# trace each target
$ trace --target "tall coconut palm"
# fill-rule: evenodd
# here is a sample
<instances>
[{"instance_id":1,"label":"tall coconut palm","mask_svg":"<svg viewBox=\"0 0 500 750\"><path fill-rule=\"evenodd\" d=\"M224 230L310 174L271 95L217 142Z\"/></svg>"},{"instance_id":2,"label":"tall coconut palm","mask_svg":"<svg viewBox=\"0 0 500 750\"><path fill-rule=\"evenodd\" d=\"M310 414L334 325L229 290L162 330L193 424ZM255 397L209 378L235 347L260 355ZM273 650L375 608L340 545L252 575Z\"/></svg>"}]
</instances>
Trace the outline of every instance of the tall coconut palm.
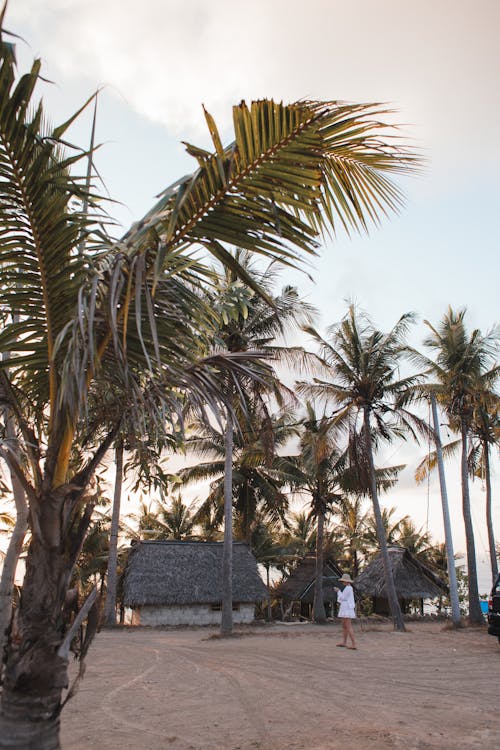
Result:
<instances>
[{"instance_id":1,"label":"tall coconut palm","mask_svg":"<svg viewBox=\"0 0 500 750\"><path fill-rule=\"evenodd\" d=\"M498 396L493 392L484 393L480 384L474 395L474 411L469 442L468 467L469 473L472 478L479 478L484 481L486 490L486 500L485 511L488 539L492 580L496 579L498 572L497 556L495 552L495 538L492 511L492 496L490 454L491 447L498 445L500 437L500 427L498 413ZM421 482L425 480L429 473L437 467L444 473L444 468L439 466L439 448L443 457L454 457L461 449L461 439L449 441L445 446L437 446L436 451L430 451L417 467L415 474L416 481ZM434 399L433 408L437 408L434 394L431 390L431 400ZM455 429L460 429L458 424Z\"/></svg>"},{"instance_id":2,"label":"tall coconut palm","mask_svg":"<svg viewBox=\"0 0 500 750\"><path fill-rule=\"evenodd\" d=\"M92 516L93 502L85 500L87 487L99 463L114 440L118 426L93 434L94 449L86 454L78 449L87 436L85 414L89 399L99 397L99 373L119 374L141 431L143 412L158 414L158 424L179 419L179 393L190 391L190 399L219 413L228 403L220 389L220 368L240 372L251 357L213 355L197 365L200 338L213 331L214 315L199 291L211 282L206 267L193 257L192 248L201 246L235 269L238 265L225 246L230 243L296 265L304 253L316 250L318 233L335 222L357 230L385 210L399 208L401 196L390 175L411 170L415 161L409 152L388 142L380 107L304 101L287 106L264 100L234 107L235 142L224 149L212 118L205 114L214 145L214 153L190 145L186 146L198 163L198 171L167 189L153 209L115 244L106 238L90 214L76 208L95 198L74 167L82 153L66 151L65 134L74 117L55 129L49 126L42 106L35 101L35 89L40 80L40 61L18 79L13 48L1 34L0 44L0 279L5 307L18 312L19 322L6 325L0 333L0 351L10 351L9 369L0 373L0 399L9 406L15 421L21 460L1 445L2 455L18 477L28 498L31 539L21 597L7 644L0 721L0 747L57 749L62 695L68 679L69 632L64 617L65 594Z\"/></svg>"},{"instance_id":3,"label":"tall coconut palm","mask_svg":"<svg viewBox=\"0 0 500 750\"><path fill-rule=\"evenodd\" d=\"M495 329L483 336L477 328L469 335L465 323L465 309L454 311L450 306L437 328L425 321L431 333L423 342L435 355L435 360L424 355L415 353L414 358L428 370L430 377L434 378L433 391L448 415L452 426L456 425L461 437L461 466L462 508L466 537L469 604L469 621L478 624L483 622L483 615L480 607L474 534L472 522L468 476L469 437L472 429L475 403L479 382L483 384L482 393L493 393L494 384L500 373L498 366L491 367L498 345L499 331Z\"/></svg>"},{"instance_id":4,"label":"tall coconut palm","mask_svg":"<svg viewBox=\"0 0 500 750\"><path fill-rule=\"evenodd\" d=\"M222 584L223 602L221 625L221 634L228 635L232 632L232 548L233 530L236 537L250 543L258 511L263 510L277 519L283 517L288 505L287 499L282 490L283 481L278 459L270 449L281 442L289 431L284 422L280 424L269 415L258 389L252 395L253 389L246 388L244 418L241 408L237 408L233 394L231 410L241 422L240 428L235 432L229 416L223 430L213 425L206 424L202 426L199 435L188 440L187 447L201 458L196 465L182 469L178 473L181 480L186 483L211 479L210 492L196 514L196 521L202 525L209 519L217 528L223 521L224 531L223 580Z\"/></svg>"},{"instance_id":5,"label":"tall coconut palm","mask_svg":"<svg viewBox=\"0 0 500 750\"><path fill-rule=\"evenodd\" d=\"M223 592L221 634L228 635L232 633L232 541L233 529L232 516L233 494L239 494L238 508L244 538L249 541L251 533L251 524L260 498L266 502L271 498L274 505L284 497L277 490L277 483L268 470L264 479L265 466L269 466L273 459L274 430L266 402L272 394L280 404L284 388L275 375L265 381L255 382L250 389L243 382L232 390L233 413L227 415L224 438L223 496L224 508ZM233 254L235 259L264 294L255 295L249 285L244 285L232 268L225 268L213 296L213 305L223 319L216 339L228 350L235 353L256 349L265 360L288 361L302 361L306 356L301 348L279 345L277 338L311 320L312 308L300 299L294 287L285 287L279 295L273 295L275 269L270 266L262 272L256 269L249 252L238 250ZM233 465L234 461L233 453L238 447L244 450L244 457L240 455L238 488L234 487ZM245 426L240 426L241 437L234 433L234 417L244 417ZM217 491L208 500L212 503L217 496ZM261 471L252 471L257 465Z\"/></svg>"},{"instance_id":6,"label":"tall coconut palm","mask_svg":"<svg viewBox=\"0 0 500 750\"><path fill-rule=\"evenodd\" d=\"M311 515L316 519L316 560L313 614L315 622L320 623L327 621L323 598L324 534L326 516L335 502L339 502L342 496L342 478L348 463L347 451L339 444L339 430L335 423L325 414L318 416L312 404L309 401L306 405L307 412L300 438L299 455L287 457L289 480L290 485L295 492L306 492L310 498Z\"/></svg>"},{"instance_id":7,"label":"tall coconut palm","mask_svg":"<svg viewBox=\"0 0 500 750\"><path fill-rule=\"evenodd\" d=\"M299 391L310 397L327 399L338 405L337 420L345 425L352 435L357 434L356 420L360 420L361 441L349 441L364 449L358 452L360 471L366 475L365 481L369 487L377 528L377 535L384 566L385 580L389 604L395 628L404 631L404 624L395 589L387 548L387 544L379 500L374 455L375 449L381 441L403 436L408 432L415 436L415 429L425 430L426 426L404 408L397 408L397 398L417 379L413 376L399 378L399 366L406 349L405 338L413 318L410 314L404 315L388 333L383 333L375 329L369 319L356 313L355 307L351 304L347 314L339 324L330 327L328 340L324 339L312 327L308 331L320 346L322 362L326 372L326 379L315 378L313 384L305 383L299 384Z\"/></svg>"},{"instance_id":8,"label":"tall coconut palm","mask_svg":"<svg viewBox=\"0 0 500 750\"><path fill-rule=\"evenodd\" d=\"M493 583L498 575L498 563L495 545L495 537L492 512L492 497L490 451L491 447L498 446L500 441L499 397L491 391L484 393L480 386L476 392L474 400L474 410L472 424L472 446L469 456L469 467L473 475L484 479L486 491L486 522L488 537L491 573Z\"/></svg>"}]
</instances>

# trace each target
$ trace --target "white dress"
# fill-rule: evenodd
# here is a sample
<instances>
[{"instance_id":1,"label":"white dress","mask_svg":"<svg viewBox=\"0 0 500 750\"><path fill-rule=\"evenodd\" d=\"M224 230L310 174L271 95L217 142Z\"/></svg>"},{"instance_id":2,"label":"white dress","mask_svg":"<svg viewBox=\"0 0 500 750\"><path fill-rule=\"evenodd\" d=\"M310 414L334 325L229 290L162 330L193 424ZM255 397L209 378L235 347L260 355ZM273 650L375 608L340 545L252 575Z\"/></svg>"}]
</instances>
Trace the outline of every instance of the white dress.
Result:
<instances>
[{"instance_id":1,"label":"white dress","mask_svg":"<svg viewBox=\"0 0 500 750\"><path fill-rule=\"evenodd\" d=\"M352 586L346 584L345 588L337 593L337 601L340 605L338 616L340 618L348 618L353 619L356 617L354 596Z\"/></svg>"}]
</instances>

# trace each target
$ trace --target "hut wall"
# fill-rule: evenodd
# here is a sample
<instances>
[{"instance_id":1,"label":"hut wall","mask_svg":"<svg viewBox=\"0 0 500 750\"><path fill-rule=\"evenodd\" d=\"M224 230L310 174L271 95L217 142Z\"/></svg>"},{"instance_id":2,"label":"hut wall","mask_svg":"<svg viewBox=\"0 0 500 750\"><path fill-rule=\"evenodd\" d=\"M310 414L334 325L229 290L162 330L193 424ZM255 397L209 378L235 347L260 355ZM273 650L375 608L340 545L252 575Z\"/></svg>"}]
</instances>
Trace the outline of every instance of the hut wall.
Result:
<instances>
[{"instance_id":1,"label":"hut wall","mask_svg":"<svg viewBox=\"0 0 500 750\"><path fill-rule=\"evenodd\" d=\"M221 609L214 609L211 604L187 605L143 606L132 611L132 624L137 625L155 626L168 625L172 626L183 625L221 625ZM238 624L247 624L254 621L255 613L255 605L251 603L241 603L233 607L233 623Z\"/></svg>"},{"instance_id":2,"label":"hut wall","mask_svg":"<svg viewBox=\"0 0 500 750\"><path fill-rule=\"evenodd\" d=\"M373 597L372 600L373 606L373 610L374 614L377 614L381 616L390 616L390 610L389 603L388 599L379 597Z\"/></svg>"}]
</instances>

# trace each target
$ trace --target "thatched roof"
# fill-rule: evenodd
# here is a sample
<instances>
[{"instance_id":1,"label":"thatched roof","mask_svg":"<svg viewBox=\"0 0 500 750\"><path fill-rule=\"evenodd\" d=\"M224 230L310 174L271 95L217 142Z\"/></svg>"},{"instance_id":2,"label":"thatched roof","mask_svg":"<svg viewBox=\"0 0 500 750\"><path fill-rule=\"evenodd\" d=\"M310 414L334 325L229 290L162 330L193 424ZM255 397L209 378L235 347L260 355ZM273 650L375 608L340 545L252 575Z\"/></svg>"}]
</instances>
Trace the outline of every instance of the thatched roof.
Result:
<instances>
[{"instance_id":1,"label":"thatched roof","mask_svg":"<svg viewBox=\"0 0 500 750\"><path fill-rule=\"evenodd\" d=\"M134 608L145 605L166 605L219 604L222 598L222 542L211 542L144 541L135 544L130 551L123 582L124 600L125 606ZM258 573L255 558L247 545L236 542L233 546L233 601L241 603L257 602L267 598L267 590Z\"/></svg>"},{"instance_id":2,"label":"thatched roof","mask_svg":"<svg viewBox=\"0 0 500 750\"><path fill-rule=\"evenodd\" d=\"M302 601L308 603L313 602L314 592L314 584L316 576L316 560L315 553L308 553L298 564L287 579L281 582L276 591L277 596L289 601ZM332 560L328 559L324 561L323 572L323 597L325 602L336 601L336 593L333 588L339 585L338 581L342 573Z\"/></svg>"},{"instance_id":3,"label":"thatched roof","mask_svg":"<svg viewBox=\"0 0 500 750\"><path fill-rule=\"evenodd\" d=\"M398 598L407 600L425 598L434 598L448 591L446 583L405 548L396 545L387 547L391 564L395 586ZM379 553L355 580L354 585L360 593L374 597L387 599L382 557Z\"/></svg>"}]
</instances>

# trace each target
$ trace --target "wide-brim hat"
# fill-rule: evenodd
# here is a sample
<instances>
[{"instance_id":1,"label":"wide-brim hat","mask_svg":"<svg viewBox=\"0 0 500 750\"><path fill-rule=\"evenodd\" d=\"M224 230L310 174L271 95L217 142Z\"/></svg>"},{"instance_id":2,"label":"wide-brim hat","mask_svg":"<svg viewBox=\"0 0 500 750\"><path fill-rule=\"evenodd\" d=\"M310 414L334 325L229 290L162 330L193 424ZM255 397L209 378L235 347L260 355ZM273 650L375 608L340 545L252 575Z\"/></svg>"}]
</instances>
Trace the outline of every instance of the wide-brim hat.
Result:
<instances>
[{"instance_id":1,"label":"wide-brim hat","mask_svg":"<svg viewBox=\"0 0 500 750\"><path fill-rule=\"evenodd\" d=\"M350 574L346 573L345 572L339 580L339 581L344 583L348 583L352 584L352 582L353 582L351 577Z\"/></svg>"}]
</instances>

